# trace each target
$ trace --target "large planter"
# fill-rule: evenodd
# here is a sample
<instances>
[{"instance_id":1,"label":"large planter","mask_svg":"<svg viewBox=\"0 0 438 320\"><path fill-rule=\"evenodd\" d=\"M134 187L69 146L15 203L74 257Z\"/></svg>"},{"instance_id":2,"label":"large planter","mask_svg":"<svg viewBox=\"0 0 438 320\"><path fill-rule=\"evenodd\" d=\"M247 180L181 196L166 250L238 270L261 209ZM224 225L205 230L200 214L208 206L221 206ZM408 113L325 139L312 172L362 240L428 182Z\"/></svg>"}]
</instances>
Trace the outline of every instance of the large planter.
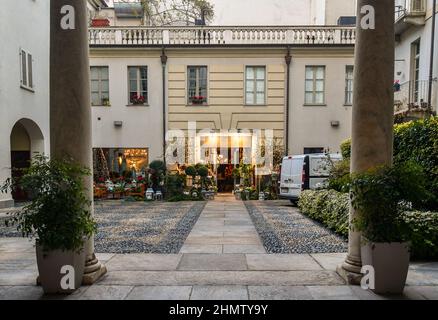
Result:
<instances>
[{"instance_id":1,"label":"large planter","mask_svg":"<svg viewBox=\"0 0 438 320\"><path fill-rule=\"evenodd\" d=\"M374 267L375 277L375 287L374 292L380 294L399 294L403 293L407 277L410 257L409 243L379 243L365 242L361 248L362 265Z\"/></svg>"},{"instance_id":2,"label":"large planter","mask_svg":"<svg viewBox=\"0 0 438 320\"><path fill-rule=\"evenodd\" d=\"M36 248L38 270L39 272L39 281L43 289L45 294L65 294L72 293L81 286L83 276L85 267L85 250L83 249L78 252L74 251L64 251L60 250L44 251L41 246L37 245ZM68 289L66 290L61 287L61 279L66 276L66 273L62 274L61 270L63 266L71 266L75 270L74 275L74 289Z\"/></svg>"}]
</instances>

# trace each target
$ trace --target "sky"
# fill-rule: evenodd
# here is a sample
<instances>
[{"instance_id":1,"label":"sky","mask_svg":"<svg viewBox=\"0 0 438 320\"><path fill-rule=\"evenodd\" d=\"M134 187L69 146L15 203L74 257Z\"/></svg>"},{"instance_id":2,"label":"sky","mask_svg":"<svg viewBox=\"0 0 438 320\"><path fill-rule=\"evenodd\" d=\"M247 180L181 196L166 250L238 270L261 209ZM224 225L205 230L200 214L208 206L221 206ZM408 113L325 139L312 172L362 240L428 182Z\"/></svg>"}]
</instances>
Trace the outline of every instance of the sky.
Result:
<instances>
[{"instance_id":1,"label":"sky","mask_svg":"<svg viewBox=\"0 0 438 320\"><path fill-rule=\"evenodd\" d=\"M215 7L215 18L211 25L273 25L304 25L309 24L310 13L308 4L310 0L209 0ZM111 5L112 0L106 0Z\"/></svg>"}]
</instances>

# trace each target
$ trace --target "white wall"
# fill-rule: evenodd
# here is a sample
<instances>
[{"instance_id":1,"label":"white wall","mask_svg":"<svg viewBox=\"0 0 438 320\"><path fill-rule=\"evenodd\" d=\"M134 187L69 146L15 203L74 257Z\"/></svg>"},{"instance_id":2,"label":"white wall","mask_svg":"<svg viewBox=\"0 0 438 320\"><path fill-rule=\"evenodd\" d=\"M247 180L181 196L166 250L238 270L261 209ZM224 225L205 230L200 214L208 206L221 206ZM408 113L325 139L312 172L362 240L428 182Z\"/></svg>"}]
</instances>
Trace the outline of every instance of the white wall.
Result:
<instances>
[{"instance_id":1,"label":"white wall","mask_svg":"<svg viewBox=\"0 0 438 320\"><path fill-rule=\"evenodd\" d=\"M426 24L423 26L415 26L413 25L400 36L400 41L396 43L395 61L395 72L394 79L399 80L401 84L407 81L411 80L411 46L414 41L420 39L420 73L419 80L429 80L430 57L431 43L432 19L432 0L428 0L427 7ZM433 77L438 77L438 23L437 21L435 32L435 55L433 71ZM437 109L437 97L438 83L434 82L433 89L432 104Z\"/></svg>"},{"instance_id":2,"label":"white wall","mask_svg":"<svg viewBox=\"0 0 438 320\"><path fill-rule=\"evenodd\" d=\"M4 181L10 174L10 134L15 123L23 118L31 119L41 130L44 137L44 144L42 148L47 154L49 150L49 17L49 1L35 0L2 0L0 14L0 38L2 42L0 46L0 167L0 182ZM20 88L20 48L24 49L33 55L33 78L35 93ZM0 207L5 205L6 201L12 200L10 195L0 194Z\"/></svg>"},{"instance_id":3,"label":"white wall","mask_svg":"<svg viewBox=\"0 0 438 320\"><path fill-rule=\"evenodd\" d=\"M320 147L335 153L340 151L340 143L351 136L352 110L352 106L345 106L345 81L346 65L354 65L353 50L347 48L345 52L331 53L326 51L321 53L315 52L293 52L292 55L290 91L291 91L291 99L289 133L289 153L295 155L303 153L305 147L315 148ZM304 106L305 100L305 66L319 65L326 66L325 97L325 106ZM340 127L331 127L331 121L340 121Z\"/></svg>"},{"instance_id":4,"label":"white wall","mask_svg":"<svg viewBox=\"0 0 438 320\"><path fill-rule=\"evenodd\" d=\"M149 148L149 161L162 159L162 69L159 51L146 53L138 51L134 53L128 53L124 50L119 53L114 52L101 54L91 51L90 66L109 66L110 107L92 107L93 142L93 148ZM128 106L128 66L148 66L148 90L149 106ZM123 126L119 128L114 127L114 121L123 121Z\"/></svg>"}]
</instances>

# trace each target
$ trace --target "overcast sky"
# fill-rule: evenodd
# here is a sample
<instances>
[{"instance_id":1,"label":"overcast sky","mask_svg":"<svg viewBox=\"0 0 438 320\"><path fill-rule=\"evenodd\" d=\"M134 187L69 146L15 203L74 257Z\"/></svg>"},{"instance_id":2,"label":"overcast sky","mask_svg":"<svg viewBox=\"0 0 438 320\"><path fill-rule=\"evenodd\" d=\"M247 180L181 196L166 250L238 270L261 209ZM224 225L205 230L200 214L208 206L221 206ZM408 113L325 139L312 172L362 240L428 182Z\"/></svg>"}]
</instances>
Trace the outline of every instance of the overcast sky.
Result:
<instances>
[{"instance_id":1,"label":"overcast sky","mask_svg":"<svg viewBox=\"0 0 438 320\"><path fill-rule=\"evenodd\" d=\"M310 0L209 0L215 7L215 18L211 25L300 25L309 25L310 13L308 4ZM111 6L112 0L106 0Z\"/></svg>"}]
</instances>

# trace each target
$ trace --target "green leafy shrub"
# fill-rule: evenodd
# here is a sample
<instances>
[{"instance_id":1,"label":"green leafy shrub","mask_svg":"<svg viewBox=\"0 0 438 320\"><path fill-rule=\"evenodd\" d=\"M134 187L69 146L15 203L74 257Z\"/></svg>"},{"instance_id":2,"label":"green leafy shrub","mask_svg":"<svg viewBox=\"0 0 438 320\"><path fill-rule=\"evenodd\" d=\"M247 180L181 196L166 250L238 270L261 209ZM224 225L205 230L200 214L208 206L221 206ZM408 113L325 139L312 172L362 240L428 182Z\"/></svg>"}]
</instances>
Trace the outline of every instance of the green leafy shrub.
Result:
<instances>
[{"instance_id":1,"label":"green leafy shrub","mask_svg":"<svg viewBox=\"0 0 438 320\"><path fill-rule=\"evenodd\" d=\"M46 156L38 155L32 161L30 168L24 170L24 175L18 180L8 179L0 188L1 192L13 191L19 188L32 195L31 203L16 211L11 213L6 221L6 225L15 225L24 237L34 237L39 245L46 250L80 250L86 241L96 230L96 225L91 215L90 207L91 203L87 196L87 192L83 184L84 178L91 175L90 170L77 164L70 160L49 160Z\"/></svg>"},{"instance_id":2,"label":"green leafy shrub","mask_svg":"<svg viewBox=\"0 0 438 320\"><path fill-rule=\"evenodd\" d=\"M342 142L340 146L341 152L341 154L344 159L347 159L351 158L351 139L348 139L343 142Z\"/></svg>"},{"instance_id":3,"label":"green leafy shrub","mask_svg":"<svg viewBox=\"0 0 438 320\"><path fill-rule=\"evenodd\" d=\"M420 120L399 124L394 126L394 165L401 164L407 161L413 161L421 166L427 177L426 185L431 192L433 196L428 199L427 205L428 209L434 211L438 210L438 117L431 117L424 120ZM341 145L341 152L344 159L349 159L351 156L351 139L344 141ZM339 184L342 185L343 181L339 180L333 184L332 188L336 190L340 191Z\"/></svg>"},{"instance_id":4,"label":"green leafy shrub","mask_svg":"<svg viewBox=\"0 0 438 320\"><path fill-rule=\"evenodd\" d=\"M197 171L195 167L193 166L188 166L185 171L186 175L193 177L195 177L197 175Z\"/></svg>"},{"instance_id":5,"label":"green leafy shrub","mask_svg":"<svg viewBox=\"0 0 438 320\"><path fill-rule=\"evenodd\" d=\"M341 236L347 237L349 228L349 195L331 190L308 190L302 193L298 205L302 213L307 216L322 223ZM406 211L401 216L406 222L409 229L411 244L411 255L413 259L433 259L438 258L438 213L434 212Z\"/></svg>"},{"instance_id":6,"label":"green leafy shrub","mask_svg":"<svg viewBox=\"0 0 438 320\"><path fill-rule=\"evenodd\" d=\"M438 210L438 117L432 117L430 118L396 125L394 129L394 161L396 165L408 161L413 161L422 167L427 177L427 187L434 196L429 199L428 204L429 209L434 210Z\"/></svg>"},{"instance_id":7,"label":"green leafy shrub","mask_svg":"<svg viewBox=\"0 0 438 320\"><path fill-rule=\"evenodd\" d=\"M355 229L361 232L364 237L370 241L375 242L402 242L410 240L410 229L403 217L403 213L408 210L410 206L418 207L422 207L424 200L428 198L428 193L425 187L425 177L421 167L411 162L407 162L392 167L386 166L378 167L363 173L354 175L351 182L351 200L352 206L358 213L353 223Z\"/></svg>"},{"instance_id":8,"label":"green leafy shrub","mask_svg":"<svg viewBox=\"0 0 438 320\"><path fill-rule=\"evenodd\" d=\"M330 170L328 181L328 189L330 189L341 192L349 192L350 174L350 159L345 159L332 163Z\"/></svg>"},{"instance_id":9,"label":"green leafy shrub","mask_svg":"<svg viewBox=\"0 0 438 320\"><path fill-rule=\"evenodd\" d=\"M348 236L349 224L348 225L349 209L349 198L348 194L339 192L332 190L321 190L317 191L307 190L301 194L298 206L303 214L325 225L330 229L343 236Z\"/></svg>"}]
</instances>

